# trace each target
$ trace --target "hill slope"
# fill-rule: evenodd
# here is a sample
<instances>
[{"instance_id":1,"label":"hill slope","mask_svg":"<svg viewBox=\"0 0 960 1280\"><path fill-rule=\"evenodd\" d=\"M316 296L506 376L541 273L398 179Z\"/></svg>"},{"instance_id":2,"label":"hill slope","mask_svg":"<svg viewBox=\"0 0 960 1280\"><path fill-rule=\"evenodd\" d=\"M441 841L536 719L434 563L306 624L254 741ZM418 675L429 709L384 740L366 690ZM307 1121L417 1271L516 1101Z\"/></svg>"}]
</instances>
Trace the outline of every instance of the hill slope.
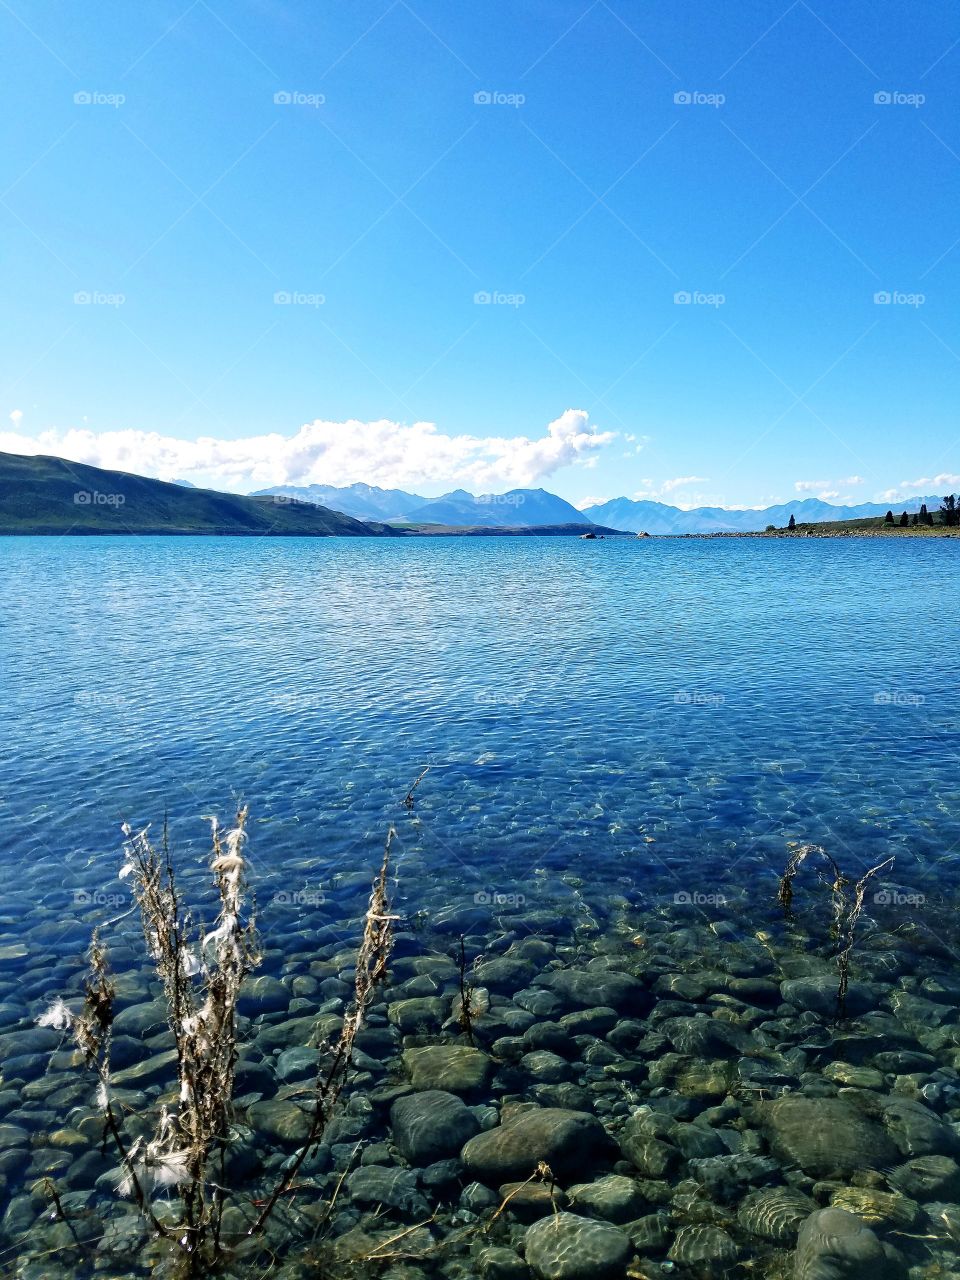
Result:
<instances>
[{"instance_id":1,"label":"hill slope","mask_svg":"<svg viewBox=\"0 0 960 1280\"><path fill-rule=\"evenodd\" d=\"M28 456L0 453L0 534L195 534L293 536L373 536L394 533L384 526L367 524L323 507L304 503L278 503L269 498L253 498L181 486L123 472L111 471L46 456Z\"/></svg>"}]
</instances>

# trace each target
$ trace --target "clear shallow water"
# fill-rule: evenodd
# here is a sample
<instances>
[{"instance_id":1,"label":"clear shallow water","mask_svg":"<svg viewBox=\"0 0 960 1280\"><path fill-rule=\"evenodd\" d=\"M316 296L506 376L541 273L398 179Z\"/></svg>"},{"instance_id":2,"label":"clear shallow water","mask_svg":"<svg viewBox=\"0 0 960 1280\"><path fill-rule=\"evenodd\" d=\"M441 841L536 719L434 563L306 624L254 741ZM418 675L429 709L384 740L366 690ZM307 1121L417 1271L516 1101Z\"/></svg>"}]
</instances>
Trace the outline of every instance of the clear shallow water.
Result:
<instances>
[{"instance_id":1,"label":"clear shallow water","mask_svg":"<svg viewBox=\"0 0 960 1280\"><path fill-rule=\"evenodd\" d=\"M774 898L791 839L822 842L852 877L894 854L896 865L866 902L860 976L881 980L889 968L914 987L928 972L955 973L960 794L956 747L959 658L955 618L960 568L951 542L857 541L470 539L380 540L0 539L0 1030L20 1034L52 994L76 993L89 929L129 906L119 879L119 824L170 821L184 881L199 896L207 812L226 816L236 794L252 805L251 850L267 973L289 980L353 943L388 823L398 824L397 901L409 928L400 964L418 949L441 956L464 931L473 957L543 934L566 965L608 955L653 986L657 974L715 966L737 976L798 977L782 955L773 967L754 937L772 930L788 949L830 957L821 897L796 934L783 935ZM2 1078L28 1081L15 1122L47 1134L54 1123L37 1064L19 1056ZM130 999L146 999L138 933L130 919L114 930L116 969L133 974ZM30 1229L15 1169L7 1181L18 1215L0 1234ZM27 1179L61 1167L38 1136ZM491 1094L548 1100L506 1073ZM431 766L409 814L400 801L424 764ZM629 1102L598 1098L599 1113L615 1121ZM937 1066L955 1066L950 1036L936 1047ZM741 1062L739 1090L750 1092L756 1072ZM806 879L797 890L802 912L815 895ZM794 1088L789 1072L756 1087ZM55 1106L80 1099L62 1087ZM716 1008L687 993L698 1012ZM264 1029L288 1016L273 1010Z\"/></svg>"},{"instance_id":2,"label":"clear shallow water","mask_svg":"<svg viewBox=\"0 0 960 1280\"><path fill-rule=\"evenodd\" d=\"M22 890L24 868L52 856L68 869L62 889L100 889L113 874L118 822L157 821L166 808L179 839L203 838L197 815L222 810L236 791L252 802L259 860L271 874L307 855L326 871L354 867L424 763L434 766L419 795L439 874L507 878L497 889L518 893L534 864L643 882L663 856L686 867L680 889L710 891L711 867L780 870L789 837L821 841L854 871L896 851L898 876L916 891L937 892L951 879L960 826L956 741L960 663L955 615L960 569L953 545L938 542L618 541L590 544L564 539L476 539L388 541L25 538L0 543L3 756L0 765L0 877Z\"/></svg>"}]
</instances>

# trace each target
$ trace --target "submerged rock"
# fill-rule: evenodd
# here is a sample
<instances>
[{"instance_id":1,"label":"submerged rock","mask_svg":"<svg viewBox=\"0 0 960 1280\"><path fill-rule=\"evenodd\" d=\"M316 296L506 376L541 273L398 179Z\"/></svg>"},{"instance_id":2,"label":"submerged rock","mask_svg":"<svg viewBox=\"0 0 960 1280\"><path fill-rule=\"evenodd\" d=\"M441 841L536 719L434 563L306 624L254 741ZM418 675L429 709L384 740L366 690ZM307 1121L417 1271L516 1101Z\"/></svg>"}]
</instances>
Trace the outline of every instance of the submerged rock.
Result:
<instances>
[{"instance_id":1,"label":"submerged rock","mask_svg":"<svg viewBox=\"0 0 960 1280\"><path fill-rule=\"evenodd\" d=\"M689 1225L680 1229L667 1255L669 1259L698 1269L701 1273L705 1270L709 1274L725 1275L736 1261L739 1251L732 1237L720 1227L709 1225Z\"/></svg>"},{"instance_id":2,"label":"submerged rock","mask_svg":"<svg viewBox=\"0 0 960 1280\"><path fill-rule=\"evenodd\" d=\"M807 1218L800 1229L794 1260L794 1280L886 1280L894 1274L889 1257L876 1234L854 1214L838 1208L819 1209Z\"/></svg>"},{"instance_id":3,"label":"submerged rock","mask_svg":"<svg viewBox=\"0 0 960 1280\"><path fill-rule=\"evenodd\" d=\"M759 1106L760 1123L774 1154L785 1163L797 1165L806 1173L816 1177L847 1176L858 1170L883 1168L896 1163L896 1148L885 1130L845 1099L787 1096Z\"/></svg>"},{"instance_id":4,"label":"submerged rock","mask_svg":"<svg viewBox=\"0 0 960 1280\"><path fill-rule=\"evenodd\" d=\"M543 1280L595 1280L622 1276L632 1252L629 1237L616 1227L604 1222L593 1221L568 1212L562 1212L543 1219L528 1229L524 1241L526 1260L536 1276Z\"/></svg>"},{"instance_id":5,"label":"submerged rock","mask_svg":"<svg viewBox=\"0 0 960 1280\"><path fill-rule=\"evenodd\" d=\"M600 1122L591 1114L556 1108L535 1108L519 1112L497 1127L474 1137L464 1145L461 1155L471 1175L492 1185L530 1177L539 1162L545 1161L558 1176L580 1171L610 1151L612 1144Z\"/></svg>"},{"instance_id":6,"label":"submerged rock","mask_svg":"<svg viewBox=\"0 0 960 1280\"><path fill-rule=\"evenodd\" d=\"M816 1208L814 1201L802 1192L790 1188L776 1187L753 1192L742 1200L738 1210L738 1223L749 1233L777 1243L791 1242L795 1240L801 1224Z\"/></svg>"},{"instance_id":7,"label":"submerged rock","mask_svg":"<svg viewBox=\"0 0 960 1280\"><path fill-rule=\"evenodd\" d=\"M459 1097L451 1093L438 1090L426 1090L399 1098L391 1108L391 1123L394 1141L403 1156L412 1164L429 1164L445 1157L457 1154L468 1140L479 1132L479 1122Z\"/></svg>"},{"instance_id":8,"label":"submerged rock","mask_svg":"<svg viewBox=\"0 0 960 1280\"><path fill-rule=\"evenodd\" d=\"M637 979L620 972L603 969L567 969L541 976L536 981L536 985L547 988L572 1008L590 1009L599 1006L608 1006L622 1013L645 1013L652 1004L651 994Z\"/></svg>"},{"instance_id":9,"label":"submerged rock","mask_svg":"<svg viewBox=\"0 0 960 1280\"><path fill-rule=\"evenodd\" d=\"M492 1071L492 1060L480 1050L462 1045L432 1045L420 1048L406 1050L402 1055L403 1061L415 1089L438 1090L455 1093L469 1093L484 1087Z\"/></svg>"}]
</instances>

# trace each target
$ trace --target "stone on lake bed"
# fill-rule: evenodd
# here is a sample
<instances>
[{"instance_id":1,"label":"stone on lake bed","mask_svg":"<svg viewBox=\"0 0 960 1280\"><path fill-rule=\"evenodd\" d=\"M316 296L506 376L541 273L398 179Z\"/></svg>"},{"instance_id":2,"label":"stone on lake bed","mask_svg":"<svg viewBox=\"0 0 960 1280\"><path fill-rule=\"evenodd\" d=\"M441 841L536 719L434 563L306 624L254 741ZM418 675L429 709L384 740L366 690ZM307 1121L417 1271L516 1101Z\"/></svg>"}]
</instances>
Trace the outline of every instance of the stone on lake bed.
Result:
<instances>
[{"instance_id":1,"label":"stone on lake bed","mask_svg":"<svg viewBox=\"0 0 960 1280\"><path fill-rule=\"evenodd\" d=\"M568 1198L563 1191L544 1182L525 1180L521 1182L511 1182L502 1184L499 1189L500 1201L506 1204L506 1210L522 1222L532 1222L566 1206Z\"/></svg>"},{"instance_id":2,"label":"stone on lake bed","mask_svg":"<svg viewBox=\"0 0 960 1280\"><path fill-rule=\"evenodd\" d=\"M616 1223L627 1223L640 1217L649 1206L646 1199L635 1180L618 1174L611 1174L590 1183L583 1183L572 1186L568 1193L572 1208L577 1212Z\"/></svg>"},{"instance_id":3,"label":"stone on lake bed","mask_svg":"<svg viewBox=\"0 0 960 1280\"><path fill-rule=\"evenodd\" d=\"M401 1057L414 1088L428 1090L435 1089L455 1093L468 1093L481 1089L486 1085L492 1070L492 1062L488 1055L472 1047L460 1045L436 1045L406 1050Z\"/></svg>"},{"instance_id":4,"label":"stone on lake bed","mask_svg":"<svg viewBox=\"0 0 960 1280\"><path fill-rule=\"evenodd\" d=\"M390 1022L397 1027L402 1034L432 1034L440 1031L447 1014L448 1001L436 996L414 997L394 1002L388 1006L387 1015Z\"/></svg>"},{"instance_id":5,"label":"stone on lake bed","mask_svg":"<svg viewBox=\"0 0 960 1280\"><path fill-rule=\"evenodd\" d=\"M794 1280L881 1280L890 1274L887 1254L876 1234L854 1214L840 1208L825 1208L813 1212L801 1225L794 1260Z\"/></svg>"},{"instance_id":6,"label":"stone on lake bed","mask_svg":"<svg viewBox=\"0 0 960 1280\"><path fill-rule=\"evenodd\" d=\"M804 1172L816 1177L847 1176L861 1169L881 1169L896 1164L897 1149L886 1131L877 1123L860 1112L852 1103L840 1098L814 1098L790 1095L758 1106L761 1126L775 1156L785 1163L799 1166Z\"/></svg>"},{"instance_id":7,"label":"stone on lake bed","mask_svg":"<svg viewBox=\"0 0 960 1280\"><path fill-rule=\"evenodd\" d=\"M831 1206L844 1209L855 1214L870 1226L878 1226L900 1230L909 1229L917 1223L921 1213L919 1205L914 1201L901 1194L881 1191L873 1188L843 1187L832 1195Z\"/></svg>"},{"instance_id":8,"label":"stone on lake bed","mask_svg":"<svg viewBox=\"0 0 960 1280\"><path fill-rule=\"evenodd\" d=\"M621 972L599 968L595 969L566 969L543 974L535 980L535 986L545 987L557 996L570 1008L590 1009L599 1006L608 1006L621 1013L646 1012L652 1004L652 994L635 978Z\"/></svg>"},{"instance_id":9,"label":"stone on lake bed","mask_svg":"<svg viewBox=\"0 0 960 1280\"><path fill-rule=\"evenodd\" d=\"M258 1135L288 1147L296 1147L302 1144L308 1136L310 1125L310 1118L293 1103L276 1099L254 1103L248 1109L248 1120L251 1127Z\"/></svg>"},{"instance_id":10,"label":"stone on lake bed","mask_svg":"<svg viewBox=\"0 0 960 1280\"><path fill-rule=\"evenodd\" d=\"M383 1205L417 1217L428 1217L430 1211L426 1200L417 1189L417 1177L412 1171L375 1165L358 1167L346 1180L346 1186L352 1199L358 1203L376 1206Z\"/></svg>"},{"instance_id":11,"label":"stone on lake bed","mask_svg":"<svg viewBox=\"0 0 960 1280\"><path fill-rule=\"evenodd\" d=\"M116 1073L112 1078L113 1084L119 1088L144 1088L154 1084L173 1081L176 1076L177 1053L175 1049L154 1056Z\"/></svg>"},{"instance_id":12,"label":"stone on lake bed","mask_svg":"<svg viewBox=\"0 0 960 1280\"><path fill-rule=\"evenodd\" d=\"M783 1000L801 1010L817 1013L822 1016L832 1016L836 1013L839 978L836 972L792 979L783 982L780 989ZM878 991L867 984L856 982L849 982L844 1005L849 1016L856 1017L877 1006L878 1000Z\"/></svg>"},{"instance_id":13,"label":"stone on lake bed","mask_svg":"<svg viewBox=\"0 0 960 1280\"><path fill-rule=\"evenodd\" d=\"M610 1152L613 1145L601 1123L591 1114L557 1108L529 1108L509 1116L505 1123L479 1134L466 1143L460 1155L472 1176L492 1185L530 1177L541 1161L546 1162L557 1176L583 1172L585 1166Z\"/></svg>"},{"instance_id":14,"label":"stone on lake bed","mask_svg":"<svg viewBox=\"0 0 960 1280\"><path fill-rule=\"evenodd\" d=\"M738 1257L739 1250L731 1236L721 1228L711 1225L688 1225L680 1228L668 1252L668 1260L682 1263L700 1271L707 1270L711 1273L726 1275Z\"/></svg>"},{"instance_id":15,"label":"stone on lake bed","mask_svg":"<svg viewBox=\"0 0 960 1280\"><path fill-rule=\"evenodd\" d=\"M899 1166L887 1175L888 1182L906 1196L919 1200L940 1200L955 1201L960 1199L960 1167L952 1157L941 1155L928 1155L914 1158Z\"/></svg>"},{"instance_id":16,"label":"stone on lake bed","mask_svg":"<svg viewBox=\"0 0 960 1280\"><path fill-rule=\"evenodd\" d=\"M801 1224L818 1207L810 1197L795 1189L783 1187L761 1189L748 1195L741 1201L738 1211L738 1221L741 1227L751 1234L776 1243L787 1243L795 1241Z\"/></svg>"},{"instance_id":17,"label":"stone on lake bed","mask_svg":"<svg viewBox=\"0 0 960 1280\"><path fill-rule=\"evenodd\" d=\"M547 1216L528 1228L524 1240L524 1249L527 1262L539 1280L595 1280L623 1275L632 1251L629 1237L614 1225L589 1219L567 1212Z\"/></svg>"},{"instance_id":18,"label":"stone on lake bed","mask_svg":"<svg viewBox=\"0 0 960 1280\"><path fill-rule=\"evenodd\" d=\"M253 1017L265 1013L283 1012L287 1010L291 997L290 991L277 979L268 975L262 975L243 983L238 1002L238 1011L242 1016Z\"/></svg>"},{"instance_id":19,"label":"stone on lake bed","mask_svg":"<svg viewBox=\"0 0 960 1280\"><path fill-rule=\"evenodd\" d=\"M442 1158L458 1154L466 1142L479 1132L479 1122L459 1097L451 1093L438 1090L425 1090L396 1099L391 1109L391 1126L396 1147L411 1164L430 1164Z\"/></svg>"}]
</instances>

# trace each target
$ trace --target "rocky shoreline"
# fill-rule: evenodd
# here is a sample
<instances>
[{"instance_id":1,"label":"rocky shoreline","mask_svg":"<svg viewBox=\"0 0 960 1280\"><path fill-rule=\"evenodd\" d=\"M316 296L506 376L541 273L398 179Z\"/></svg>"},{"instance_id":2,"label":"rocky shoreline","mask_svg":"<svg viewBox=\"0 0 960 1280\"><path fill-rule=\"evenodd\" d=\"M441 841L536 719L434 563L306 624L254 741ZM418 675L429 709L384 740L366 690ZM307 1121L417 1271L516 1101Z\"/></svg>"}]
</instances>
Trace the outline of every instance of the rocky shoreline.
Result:
<instances>
[{"instance_id":1,"label":"rocky shoreline","mask_svg":"<svg viewBox=\"0 0 960 1280\"><path fill-rule=\"evenodd\" d=\"M228 1177L239 1190L225 1216L225 1234L238 1250L225 1275L254 1276L272 1259L277 1280L329 1274L498 1280L592 1280L597 1277L766 1275L801 1280L933 1280L960 1274L960 986L948 948L920 930L869 931L856 959L846 1021L835 1023L837 972L829 944L794 923L741 936L728 919L683 909L643 915L625 902L604 919L573 911L452 905L410 922L397 938L391 982L358 1038L354 1073L345 1101L261 1244L245 1238L258 1201L306 1133L309 1092L322 1045L337 1034L351 991L353 958L342 916L273 953L244 1000L235 1133L228 1155ZM91 1105L91 1084L58 1034L26 1020L40 977L31 972L1 1007L0 1174L6 1205L0 1225L6 1273L30 1280L97 1274L175 1276L174 1264L115 1190L115 1161L100 1150L101 1122ZM145 1112L170 1089L172 1039L148 975L134 972L120 982L124 1004L115 1025L116 1086L130 1136L146 1128ZM472 1037L457 1029L460 972L454 956L460 935L474 964ZM341 905L363 905L366 876L334 881ZM69 1224L53 1213L45 1179L54 1179Z\"/></svg>"}]
</instances>

